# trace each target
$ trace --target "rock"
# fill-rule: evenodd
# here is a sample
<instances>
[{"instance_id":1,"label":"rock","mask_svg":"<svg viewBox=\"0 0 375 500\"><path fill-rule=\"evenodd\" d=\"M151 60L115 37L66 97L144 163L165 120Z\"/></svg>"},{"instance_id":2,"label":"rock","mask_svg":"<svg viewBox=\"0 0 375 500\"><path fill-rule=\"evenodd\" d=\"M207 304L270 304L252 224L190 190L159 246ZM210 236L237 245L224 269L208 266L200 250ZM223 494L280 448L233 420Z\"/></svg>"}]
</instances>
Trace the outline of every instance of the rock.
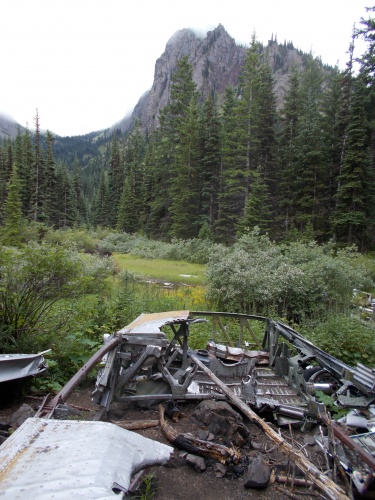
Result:
<instances>
[{"instance_id":1,"label":"rock","mask_svg":"<svg viewBox=\"0 0 375 500\"><path fill-rule=\"evenodd\" d=\"M227 471L227 467L224 465L220 463L215 463L213 468L216 473L216 477L220 478L225 476L225 475Z\"/></svg>"},{"instance_id":2,"label":"rock","mask_svg":"<svg viewBox=\"0 0 375 500\"><path fill-rule=\"evenodd\" d=\"M167 467L172 468L180 468L187 465L187 461L186 459L187 453L179 453L177 456L175 452L168 461L166 465Z\"/></svg>"},{"instance_id":3,"label":"rock","mask_svg":"<svg viewBox=\"0 0 375 500\"><path fill-rule=\"evenodd\" d=\"M238 475L242 475L243 474L245 469L243 469L245 468L239 465L234 465L232 469L234 473Z\"/></svg>"},{"instance_id":4,"label":"rock","mask_svg":"<svg viewBox=\"0 0 375 500\"><path fill-rule=\"evenodd\" d=\"M35 411L31 406L27 404L23 404L19 409L14 412L10 419L10 424L11 426L14 430L21 426L28 418L33 417L34 417L35 413Z\"/></svg>"},{"instance_id":5,"label":"rock","mask_svg":"<svg viewBox=\"0 0 375 500\"><path fill-rule=\"evenodd\" d=\"M270 469L265 463L261 456L257 456L253 461L248 467L247 471L244 477L244 485L246 488L263 489L267 487L269 483L270 477Z\"/></svg>"},{"instance_id":6,"label":"rock","mask_svg":"<svg viewBox=\"0 0 375 500\"><path fill-rule=\"evenodd\" d=\"M234 445L238 447L243 446L248 438L249 432L243 422L242 416L237 412L226 402L222 401L207 400L200 403L195 410L192 415L200 424L207 428L207 430L217 438L222 437L224 443L228 446Z\"/></svg>"},{"instance_id":7,"label":"rock","mask_svg":"<svg viewBox=\"0 0 375 500\"><path fill-rule=\"evenodd\" d=\"M203 458L195 455L189 454L186 457L186 462L191 466L198 472L202 472L206 470L206 466L205 462Z\"/></svg>"},{"instance_id":8,"label":"rock","mask_svg":"<svg viewBox=\"0 0 375 500\"><path fill-rule=\"evenodd\" d=\"M207 440L209 435L209 432L206 430L199 430L198 433L198 438L202 440Z\"/></svg>"}]
</instances>

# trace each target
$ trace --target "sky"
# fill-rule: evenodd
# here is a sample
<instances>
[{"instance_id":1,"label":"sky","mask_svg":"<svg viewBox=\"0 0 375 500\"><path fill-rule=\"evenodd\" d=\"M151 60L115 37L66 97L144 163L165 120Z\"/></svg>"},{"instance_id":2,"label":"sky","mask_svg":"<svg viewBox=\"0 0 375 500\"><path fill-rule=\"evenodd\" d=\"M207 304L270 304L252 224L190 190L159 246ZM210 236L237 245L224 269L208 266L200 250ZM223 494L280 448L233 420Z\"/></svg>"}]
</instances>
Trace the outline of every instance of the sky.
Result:
<instances>
[{"instance_id":1,"label":"sky","mask_svg":"<svg viewBox=\"0 0 375 500\"><path fill-rule=\"evenodd\" d=\"M165 49L166 43L177 30L190 27L202 35L221 23L238 44L249 45L253 32L259 41L266 44L273 34L279 42L292 41L295 47L320 57L324 63L345 67L353 26L359 26L361 17L368 18L365 7L373 5L366 0L129 0L9 0L0 4L0 86L1 92L0 111L33 131L37 109L41 128L62 136L80 135L110 127L130 113L142 95L152 87L155 63ZM358 56L364 51L364 45L356 48Z\"/></svg>"}]
</instances>

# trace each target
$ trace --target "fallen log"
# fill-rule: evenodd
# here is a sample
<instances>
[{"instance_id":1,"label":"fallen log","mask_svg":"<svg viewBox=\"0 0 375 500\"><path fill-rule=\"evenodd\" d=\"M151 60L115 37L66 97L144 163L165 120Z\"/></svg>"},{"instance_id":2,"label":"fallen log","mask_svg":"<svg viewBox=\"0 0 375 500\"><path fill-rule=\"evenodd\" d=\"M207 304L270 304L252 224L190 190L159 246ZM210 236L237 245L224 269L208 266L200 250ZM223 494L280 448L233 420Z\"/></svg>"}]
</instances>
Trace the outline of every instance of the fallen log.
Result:
<instances>
[{"instance_id":1,"label":"fallen log","mask_svg":"<svg viewBox=\"0 0 375 500\"><path fill-rule=\"evenodd\" d=\"M129 430L137 430L149 428L158 426L159 424L159 420L137 420L135 421L114 421L110 422L122 428Z\"/></svg>"},{"instance_id":2,"label":"fallen log","mask_svg":"<svg viewBox=\"0 0 375 500\"><path fill-rule=\"evenodd\" d=\"M223 464L234 464L238 463L241 457L239 453L233 448L229 448L225 446L214 443L196 438L191 435L186 433L180 434L165 421L164 416L164 407L159 404L160 421L161 429L165 437L174 445L190 453L198 456L211 458Z\"/></svg>"},{"instance_id":3,"label":"fallen log","mask_svg":"<svg viewBox=\"0 0 375 500\"><path fill-rule=\"evenodd\" d=\"M289 459L293 461L305 476L312 481L315 486L320 490L329 498L333 500L348 500L349 497L345 494L344 490L323 474L300 452L294 449L277 433L246 404L237 396L207 367L192 353L191 359L220 387L222 391L233 404L246 416L254 423L258 425L265 433L270 438L277 444L280 451L286 455Z\"/></svg>"}]
</instances>

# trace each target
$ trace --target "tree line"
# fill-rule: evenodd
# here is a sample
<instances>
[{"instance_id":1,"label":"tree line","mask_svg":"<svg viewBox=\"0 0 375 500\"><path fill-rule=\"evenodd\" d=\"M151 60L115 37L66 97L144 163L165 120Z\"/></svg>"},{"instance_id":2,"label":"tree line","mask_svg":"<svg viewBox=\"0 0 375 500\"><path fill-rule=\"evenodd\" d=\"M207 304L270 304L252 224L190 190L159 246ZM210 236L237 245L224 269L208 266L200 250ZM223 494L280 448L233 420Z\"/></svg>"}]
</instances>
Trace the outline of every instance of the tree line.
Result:
<instances>
[{"instance_id":1,"label":"tree line","mask_svg":"<svg viewBox=\"0 0 375 500\"><path fill-rule=\"evenodd\" d=\"M374 19L361 21L361 28L354 33L345 71L334 68L329 71L310 53L303 72L297 66L292 70L282 109L277 109L272 71L267 61L267 53L253 35L237 87L228 87L221 105L214 91L203 102L192 77L192 68L187 57L181 58L171 79L169 103L161 110L158 128L145 134L137 122L130 133L114 132L109 145L102 144L91 166L81 168L77 157L69 164L54 159L54 136L48 131L42 145L38 115L35 121L35 135L19 133L15 140L4 140L0 146L0 222L10 244L23 221L36 221L59 228L86 225L108 227L129 233L141 232L149 237L165 240L199 238L230 244L255 227L275 240L287 242L306 236L319 242L333 241L343 245L356 244L361 250L374 249L375 183L375 111L373 43L375 30ZM359 61L354 60L354 40L361 35L369 45Z\"/></svg>"}]
</instances>

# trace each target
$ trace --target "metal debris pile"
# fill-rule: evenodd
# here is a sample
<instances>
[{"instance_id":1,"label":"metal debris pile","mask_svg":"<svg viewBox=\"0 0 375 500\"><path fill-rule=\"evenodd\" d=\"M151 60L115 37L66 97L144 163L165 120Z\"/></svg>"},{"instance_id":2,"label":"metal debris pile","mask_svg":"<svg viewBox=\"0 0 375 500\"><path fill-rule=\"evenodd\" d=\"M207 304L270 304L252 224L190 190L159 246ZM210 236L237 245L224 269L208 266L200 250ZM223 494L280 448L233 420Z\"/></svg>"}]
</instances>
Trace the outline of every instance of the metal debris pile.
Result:
<instances>
[{"instance_id":1,"label":"metal debris pile","mask_svg":"<svg viewBox=\"0 0 375 500\"><path fill-rule=\"evenodd\" d=\"M325 498L352 498L354 492L364 496L374 490L375 452L375 370L360 364L353 368L321 350L285 324L262 317L227 313L171 311L163 313L144 314L115 334L106 336L105 344L53 399L44 401L36 416L47 421L60 415L59 410L80 381L99 362L100 368L93 396L98 408L94 420L105 420L114 403L137 404L146 409L160 404L160 423L162 431L173 446L192 456L215 461L218 475L239 475L246 472L245 487L264 488L276 482L284 485L276 488L296 487L301 481L305 487L314 488ZM178 421L179 405L192 401L197 402L214 401L232 406L250 422L262 430L270 441L270 448L276 447L301 475L280 476L257 455L250 460L248 452L240 449L248 440L244 425L234 423L235 430L227 444L220 444L209 438L210 433L196 437L188 433L177 433L172 423ZM326 462L325 472L311 463L303 449L294 443L292 428L314 436L314 441L321 449ZM213 325L212 338L203 349L193 350L189 348L190 329L203 321ZM338 408L348 410L345 417L334 421L319 395L323 395ZM225 326L225 320L238 327L238 342L234 346ZM261 322L264 328L263 342L259 342L251 326L252 321ZM292 438L287 440L280 431L284 427ZM171 336L164 333L165 326L171 328ZM253 480L255 476L260 478L255 487ZM265 416L275 424L266 423Z\"/></svg>"}]
</instances>

